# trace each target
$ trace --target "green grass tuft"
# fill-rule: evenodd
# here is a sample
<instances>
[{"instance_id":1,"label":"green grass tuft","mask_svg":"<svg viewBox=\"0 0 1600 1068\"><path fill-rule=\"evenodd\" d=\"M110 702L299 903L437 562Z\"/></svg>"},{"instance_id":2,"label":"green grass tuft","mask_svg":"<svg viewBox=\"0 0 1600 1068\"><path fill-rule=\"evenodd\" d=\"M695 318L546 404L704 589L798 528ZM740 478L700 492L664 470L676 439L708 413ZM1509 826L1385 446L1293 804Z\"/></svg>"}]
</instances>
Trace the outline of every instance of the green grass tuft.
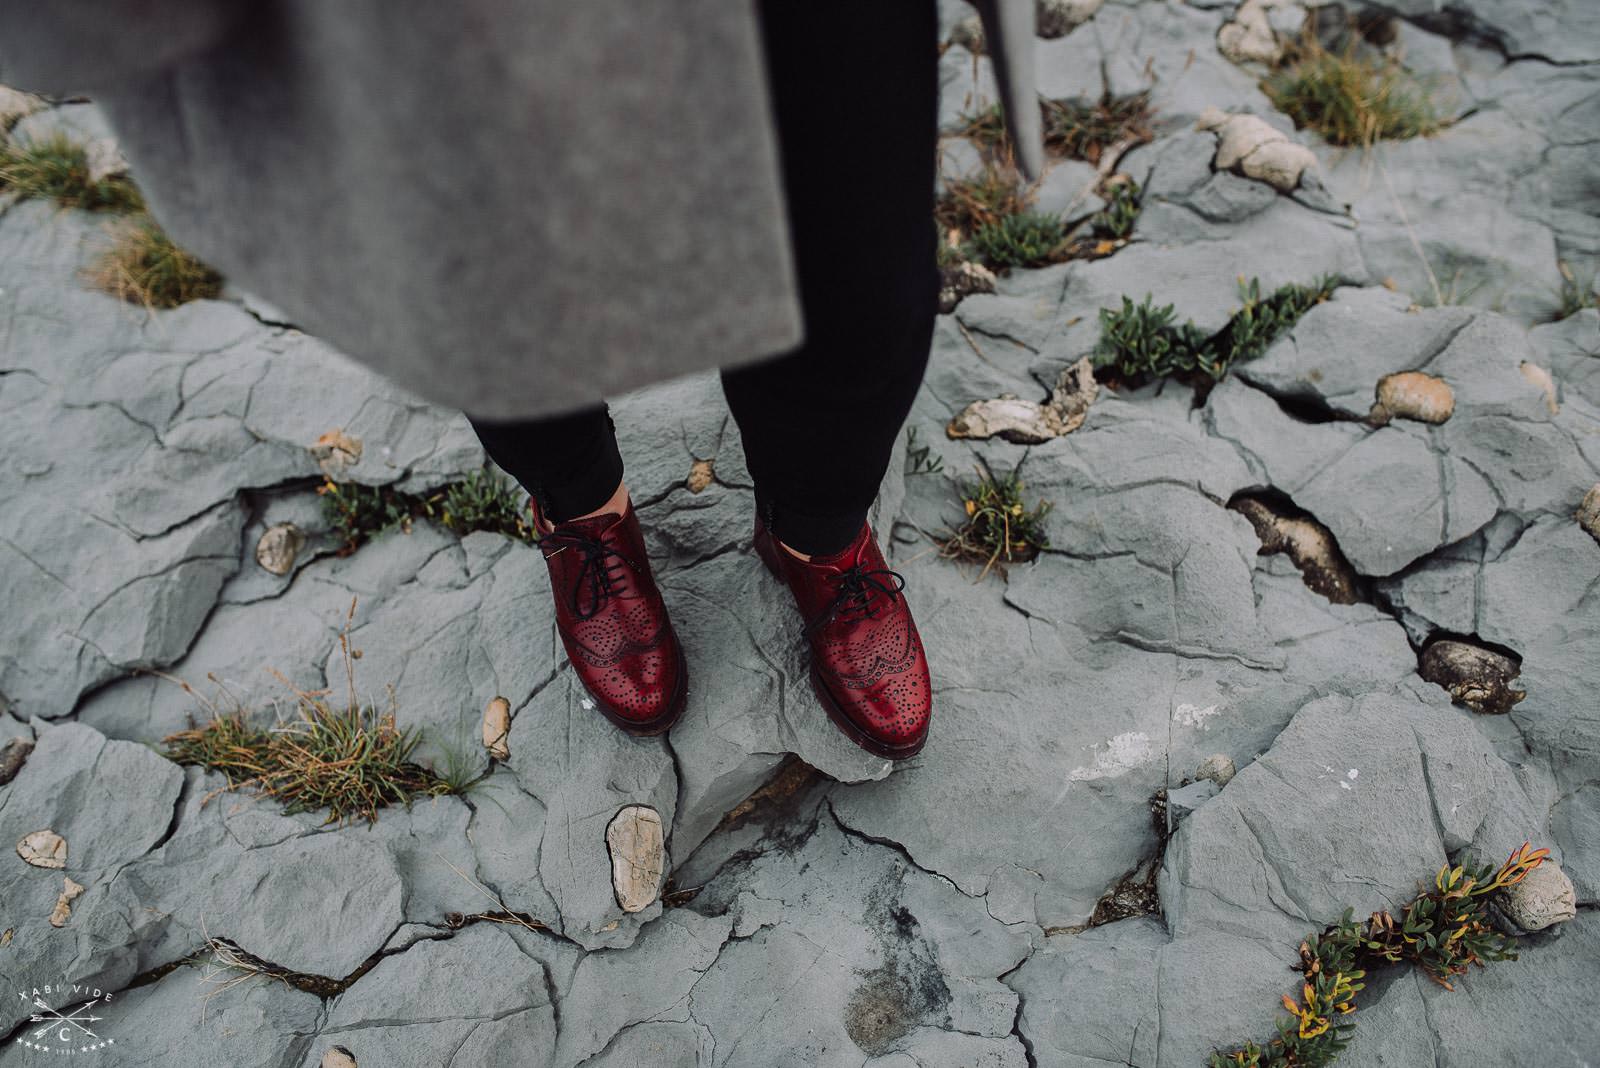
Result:
<instances>
[{"instance_id":1,"label":"green grass tuft","mask_svg":"<svg viewBox=\"0 0 1600 1068\"><path fill-rule=\"evenodd\" d=\"M1353 46L1338 53L1328 52L1310 38L1288 64L1263 80L1262 87L1277 108L1292 118L1298 128L1311 128L1333 145L1366 147L1378 140L1408 139L1435 133L1444 125L1426 87L1407 74L1396 62L1358 53Z\"/></svg>"},{"instance_id":2,"label":"green grass tuft","mask_svg":"<svg viewBox=\"0 0 1600 1068\"><path fill-rule=\"evenodd\" d=\"M219 273L175 244L149 216L140 214L120 226L114 244L90 271L91 278L99 287L124 300L151 308L169 309L194 300L217 298L221 293L223 280Z\"/></svg>"},{"instance_id":3,"label":"green grass tuft","mask_svg":"<svg viewBox=\"0 0 1600 1068\"><path fill-rule=\"evenodd\" d=\"M126 176L118 175L91 182L86 150L59 133L38 141L10 141L0 138L0 189L9 190L27 198L51 199L66 207L97 211L138 212L144 209L143 198L136 186Z\"/></svg>"},{"instance_id":4,"label":"green grass tuft","mask_svg":"<svg viewBox=\"0 0 1600 1068\"><path fill-rule=\"evenodd\" d=\"M997 566L1003 573L1006 564L1034 559L1049 543L1043 522L1051 507L1049 501L1040 501L1030 510L1025 505L1019 467L1003 477L996 476L985 462L979 461L977 481L959 485L966 521L941 545L941 556L984 563L979 581Z\"/></svg>"}]
</instances>

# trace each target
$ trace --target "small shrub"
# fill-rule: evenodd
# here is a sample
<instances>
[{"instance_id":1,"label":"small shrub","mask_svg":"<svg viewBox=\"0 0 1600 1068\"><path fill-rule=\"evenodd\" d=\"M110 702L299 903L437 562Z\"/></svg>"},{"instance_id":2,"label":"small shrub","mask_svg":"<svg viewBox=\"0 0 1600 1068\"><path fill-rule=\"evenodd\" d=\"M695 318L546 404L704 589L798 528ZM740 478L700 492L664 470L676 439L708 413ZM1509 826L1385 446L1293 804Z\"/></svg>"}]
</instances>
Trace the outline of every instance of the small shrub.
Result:
<instances>
[{"instance_id":1,"label":"small shrub","mask_svg":"<svg viewBox=\"0 0 1600 1068\"><path fill-rule=\"evenodd\" d=\"M1298 970L1304 977L1298 999L1285 995L1281 1001L1290 1015L1278 1023L1279 1036L1264 1045L1249 1042L1233 1050L1212 1053L1209 1068L1320 1068L1332 1063L1350 1040L1354 1025L1344 1022L1357 1008L1356 1002L1369 968L1400 963L1411 963L1448 991L1454 989L1450 980L1486 963L1516 959L1515 939L1494 929L1489 914L1489 895L1516 884L1548 857L1548 849L1529 850L1526 842L1500 867L1445 866L1436 876L1433 887L1418 894L1397 917L1387 911L1374 912L1364 923L1356 923L1349 908L1338 922L1301 942Z\"/></svg>"},{"instance_id":2,"label":"small shrub","mask_svg":"<svg viewBox=\"0 0 1600 1068\"><path fill-rule=\"evenodd\" d=\"M489 531L527 542L535 540L528 510L513 484L485 470L476 472L464 479L450 484L434 494L423 498L424 515L435 519L448 529L461 536L476 531Z\"/></svg>"},{"instance_id":3,"label":"small shrub","mask_svg":"<svg viewBox=\"0 0 1600 1068\"><path fill-rule=\"evenodd\" d=\"M1408 76L1396 62L1358 53L1353 45L1338 53L1327 52L1312 38L1307 38L1288 65L1268 76L1261 86L1277 108L1292 118L1298 128L1312 128L1332 145L1367 146L1378 140L1411 138L1436 133L1443 125L1426 88Z\"/></svg>"},{"instance_id":4,"label":"small shrub","mask_svg":"<svg viewBox=\"0 0 1600 1068\"><path fill-rule=\"evenodd\" d=\"M941 553L944 557L984 562L979 581L997 566L1003 571L1006 564L1033 559L1049 545L1043 521L1051 508L1050 502L1040 501L1031 511L1026 508L1022 493L1024 486L1017 468L1003 478L997 477L986 464L980 462L977 481L959 486L967 521L942 544Z\"/></svg>"},{"instance_id":5,"label":"small shrub","mask_svg":"<svg viewBox=\"0 0 1600 1068\"><path fill-rule=\"evenodd\" d=\"M978 257L993 268L1040 266L1052 262L1064 253L1066 245L1066 227L1059 216L1026 212L1007 216L979 227L972 235L971 245Z\"/></svg>"},{"instance_id":6,"label":"small shrub","mask_svg":"<svg viewBox=\"0 0 1600 1068\"><path fill-rule=\"evenodd\" d=\"M91 271L92 280L103 289L124 300L154 308L169 309L193 300L217 298L222 291L222 278L217 272L176 245L149 216L139 215L121 227L113 246Z\"/></svg>"},{"instance_id":7,"label":"small shrub","mask_svg":"<svg viewBox=\"0 0 1600 1068\"><path fill-rule=\"evenodd\" d=\"M955 231L964 238L969 237L983 226L997 223L1005 217L1025 212L1026 204L1016 173L990 165L976 178L946 182L943 195L935 207L935 221L942 232Z\"/></svg>"},{"instance_id":8,"label":"small shrub","mask_svg":"<svg viewBox=\"0 0 1600 1068\"><path fill-rule=\"evenodd\" d=\"M1258 357L1275 338L1292 326L1306 310L1329 297L1337 280L1326 276L1309 285L1287 284L1263 299L1257 279L1239 280L1243 305L1217 335L1208 336L1191 322L1174 325L1174 305L1154 307L1148 294L1139 306L1124 296L1121 309L1100 309L1101 337L1094 354L1096 366L1113 368L1118 376L1133 383L1168 376L1203 376L1213 382L1222 378L1233 364Z\"/></svg>"},{"instance_id":9,"label":"small shrub","mask_svg":"<svg viewBox=\"0 0 1600 1068\"><path fill-rule=\"evenodd\" d=\"M347 555L365 542L395 528L409 531L411 523L418 518L432 519L459 536L476 531L490 531L530 543L537 540L522 498L513 484L484 470L425 494L408 494L389 486L369 486L357 483L339 483L327 478L317 491L322 496L324 515L342 541L340 555Z\"/></svg>"},{"instance_id":10,"label":"small shrub","mask_svg":"<svg viewBox=\"0 0 1600 1068\"><path fill-rule=\"evenodd\" d=\"M1147 92L1121 97L1105 96L1096 104L1086 105L1071 101L1041 100L1044 126L1044 142L1047 149L1068 157L1098 164L1105 150L1120 143L1149 141L1153 135L1150 124L1152 113Z\"/></svg>"},{"instance_id":11,"label":"small shrub","mask_svg":"<svg viewBox=\"0 0 1600 1068\"><path fill-rule=\"evenodd\" d=\"M1106 208L1094 215L1091 220L1091 228L1098 236L1118 240L1125 239L1130 235L1141 208L1140 197L1141 190L1135 181L1128 179L1109 184L1105 191L1108 201Z\"/></svg>"},{"instance_id":12,"label":"small shrub","mask_svg":"<svg viewBox=\"0 0 1600 1068\"><path fill-rule=\"evenodd\" d=\"M125 176L118 175L91 182L89 161L84 147L73 143L64 135L59 133L38 141L7 141L0 137L0 187L30 198L51 199L66 207L100 211L137 212L144 208L142 196L136 186Z\"/></svg>"}]
</instances>

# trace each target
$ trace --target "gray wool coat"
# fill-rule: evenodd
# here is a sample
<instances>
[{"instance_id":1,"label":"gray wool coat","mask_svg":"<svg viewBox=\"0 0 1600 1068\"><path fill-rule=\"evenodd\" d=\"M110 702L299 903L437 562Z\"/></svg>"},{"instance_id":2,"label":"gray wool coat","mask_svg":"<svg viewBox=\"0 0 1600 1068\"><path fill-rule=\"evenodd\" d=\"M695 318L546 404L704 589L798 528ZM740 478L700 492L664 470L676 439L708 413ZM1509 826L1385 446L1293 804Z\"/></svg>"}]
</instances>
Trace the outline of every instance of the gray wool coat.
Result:
<instances>
[{"instance_id":1,"label":"gray wool coat","mask_svg":"<svg viewBox=\"0 0 1600 1068\"><path fill-rule=\"evenodd\" d=\"M101 103L156 217L175 240L352 357L426 398L491 420L555 413L664 378L784 352L803 339L755 6L750 0L581 0L472 0L403 4L381 0L0 0L0 79L16 87L54 94L86 93ZM1033 0L979 0L1005 103L1025 173L1038 175L1041 155L1032 65Z\"/></svg>"}]
</instances>

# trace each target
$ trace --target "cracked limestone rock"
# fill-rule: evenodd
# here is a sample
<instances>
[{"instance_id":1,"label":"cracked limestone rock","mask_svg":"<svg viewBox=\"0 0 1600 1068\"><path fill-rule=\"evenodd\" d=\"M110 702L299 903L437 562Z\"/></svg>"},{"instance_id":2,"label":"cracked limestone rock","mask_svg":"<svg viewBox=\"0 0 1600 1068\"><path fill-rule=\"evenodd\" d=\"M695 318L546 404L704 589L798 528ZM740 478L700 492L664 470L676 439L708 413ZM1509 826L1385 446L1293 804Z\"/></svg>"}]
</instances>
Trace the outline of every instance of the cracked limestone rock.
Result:
<instances>
[{"instance_id":1,"label":"cracked limestone rock","mask_svg":"<svg viewBox=\"0 0 1600 1068\"><path fill-rule=\"evenodd\" d=\"M1085 357L1061 372L1048 400L1044 403L1023 400L1011 395L972 403L950 421L946 428L949 438L978 438L1001 437L1016 444L1037 444L1072 432L1082 425L1099 391L1090 359Z\"/></svg>"},{"instance_id":2,"label":"cracked limestone rock","mask_svg":"<svg viewBox=\"0 0 1600 1068\"><path fill-rule=\"evenodd\" d=\"M1195 780L1212 780L1219 788L1227 785L1236 775L1236 767L1234 762L1227 754L1219 753L1210 756L1201 762L1195 773Z\"/></svg>"},{"instance_id":3,"label":"cracked limestone rock","mask_svg":"<svg viewBox=\"0 0 1600 1068\"><path fill-rule=\"evenodd\" d=\"M64 927L71 915L71 902L84 892L85 887L69 877L64 877L64 886L48 919L51 926L58 928Z\"/></svg>"},{"instance_id":4,"label":"cracked limestone rock","mask_svg":"<svg viewBox=\"0 0 1600 1068\"><path fill-rule=\"evenodd\" d=\"M618 903L625 913L637 913L647 908L657 900L667 867L665 854L664 833L660 814L648 806L633 805L622 808L606 828L606 843L611 856L613 885Z\"/></svg>"},{"instance_id":5,"label":"cracked limestone rock","mask_svg":"<svg viewBox=\"0 0 1600 1068\"><path fill-rule=\"evenodd\" d=\"M509 759L509 735L511 728L510 703L507 699L497 695L488 703L483 714L481 732L483 745L493 759L503 761Z\"/></svg>"},{"instance_id":6,"label":"cracked limestone rock","mask_svg":"<svg viewBox=\"0 0 1600 1068\"><path fill-rule=\"evenodd\" d=\"M336 479L347 470L360 462L363 454L363 444L361 440L344 432L343 428L336 428L322 434L309 448L319 467L327 477Z\"/></svg>"},{"instance_id":7,"label":"cracked limestone rock","mask_svg":"<svg viewBox=\"0 0 1600 1068\"><path fill-rule=\"evenodd\" d=\"M1215 107L1208 107L1200 115L1195 128L1213 131L1217 137L1217 148L1213 166L1220 171L1236 170L1249 178L1268 183L1280 191L1288 192L1296 188L1307 170L1315 167L1317 160L1312 150L1291 140L1289 136L1256 116L1248 114L1230 114Z\"/></svg>"},{"instance_id":8,"label":"cracked limestone rock","mask_svg":"<svg viewBox=\"0 0 1600 1068\"><path fill-rule=\"evenodd\" d=\"M304 534L292 523L279 523L268 528L261 536L256 545L255 556L258 564L269 573L280 577L288 574L293 570L296 558L306 541Z\"/></svg>"},{"instance_id":9,"label":"cracked limestone rock","mask_svg":"<svg viewBox=\"0 0 1600 1068\"><path fill-rule=\"evenodd\" d=\"M1092 18L1101 7L1105 0L1036 0L1036 35L1041 38L1052 39L1065 36L1078 26Z\"/></svg>"},{"instance_id":10,"label":"cracked limestone rock","mask_svg":"<svg viewBox=\"0 0 1600 1068\"><path fill-rule=\"evenodd\" d=\"M43 829L27 833L16 845L16 852L26 863L35 867L58 869L65 868L68 851L68 844L62 836L49 829Z\"/></svg>"},{"instance_id":11,"label":"cracked limestone rock","mask_svg":"<svg viewBox=\"0 0 1600 1068\"><path fill-rule=\"evenodd\" d=\"M1510 920L1525 931L1537 931L1575 918L1577 914L1575 889L1571 880L1556 863L1547 859L1519 882L1504 892L1501 907Z\"/></svg>"},{"instance_id":12,"label":"cracked limestone rock","mask_svg":"<svg viewBox=\"0 0 1600 1068\"><path fill-rule=\"evenodd\" d=\"M0 134L20 120L47 107L48 103L36 95L0 85Z\"/></svg>"},{"instance_id":13,"label":"cracked limestone rock","mask_svg":"<svg viewBox=\"0 0 1600 1068\"><path fill-rule=\"evenodd\" d=\"M941 314L949 314L968 295L982 293L994 293L997 277L984 265L967 261L940 268L941 284L939 296L939 309Z\"/></svg>"},{"instance_id":14,"label":"cracked limestone rock","mask_svg":"<svg viewBox=\"0 0 1600 1068\"><path fill-rule=\"evenodd\" d=\"M1600 482L1587 491L1579 505L1575 516L1581 527L1600 543Z\"/></svg>"},{"instance_id":15,"label":"cracked limestone rock","mask_svg":"<svg viewBox=\"0 0 1600 1068\"><path fill-rule=\"evenodd\" d=\"M1521 669L1512 658L1483 647L1460 641L1440 640L1429 645L1421 655L1419 672L1422 678L1445 688L1455 702L1480 713L1499 714L1509 712L1513 706L1527 697L1527 692L1512 686Z\"/></svg>"},{"instance_id":16,"label":"cracked limestone rock","mask_svg":"<svg viewBox=\"0 0 1600 1068\"><path fill-rule=\"evenodd\" d=\"M1397 417L1433 424L1443 424L1453 415L1455 403L1453 389L1441 379L1423 372L1409 371L1385 376L1376 386L1376 401L1367 419L1374 425L1383 426Z\"/></svg>"},{"instance_id":17,"label":"cracked limestone rock","mask_svg":"<svg viewBox=\"0 0 1600 1068\"><path fill-rule=\"evenodd\" d=\"M1217 36L1218 49L1229 59L1236 63L1261 63L1270 65L1279 61L1284 55L1284 43L1275 32L1269 13L1269 7L1278 5L1267 0L1244 0L1235 11L1232 18L1219 29Z\"/></svg>"}]
</instances>

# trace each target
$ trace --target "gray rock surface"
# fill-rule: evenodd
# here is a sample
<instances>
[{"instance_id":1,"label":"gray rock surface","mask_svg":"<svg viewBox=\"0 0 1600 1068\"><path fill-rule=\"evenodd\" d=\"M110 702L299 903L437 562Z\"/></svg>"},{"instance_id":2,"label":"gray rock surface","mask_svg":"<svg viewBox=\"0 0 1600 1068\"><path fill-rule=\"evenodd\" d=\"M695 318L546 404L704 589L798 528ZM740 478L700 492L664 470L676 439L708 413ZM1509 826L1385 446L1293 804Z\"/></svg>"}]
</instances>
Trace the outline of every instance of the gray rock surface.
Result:
<instances>
[{"instance_id":1,"label":"gray rock surface","mask_svg":"<svg viewBox=\"0 0 1600 1068\"><path fill-rule=\"evenodd\" d=\"M1498 861L1526 839L1554 850L1578 915L1524 940L1521 959L1472 973L1451 994L1403 973L1374 978L1343 1064L1578 1063L1600 1044L1591 964L1597 955L1600 547L1573 516L1600 475L1600 316L1591 308L1555 321L1560 264L1581 279L1600 262L1595 74L1579 4L1396 3L1401 61L1455 95L1458 121L1432 138L1346 153L1293 128L1216 44L1232 5L1117 1L1037 49L1041 91L1061 99L1150 91L1156 136L1114 163L1145 190L1131 242L1106 258L1011 272L937 321L928 374L909 421L926 453L910 474L899 442L872 518L921 624L937 691L933 736L917 759L892 767L844 741L814 702L788 594L750 559L752 483L713 376L694 376L612 401L630 483L694 681L684 720L665 738L631 740L595 716L558 650L541 559L525 544L416 523L342 556L314 491L324 474L309 446L333 430L361 443L338 477L420 492L483 466L466 421L377 381L246 294L150 314L84 288L79 276L103 244L98 220L33 202L0 205L0 741L33 740L0 798L0 976L15 987L60 975L116 992L107 1016L125 1063L317 1064L341 1046L360 1064L996 1066L1195 1065L1213 1048L1269 1037L1300 938L1341 913L1395 905L1447 860ZM349 623L356 693L422 733L417 759L475 780L469 792L383 809L375 825L323 826L158 755L165 735L235 707L262 728L294 714L294 689L347 692L338 636ZM1277 342L1200 399L1177 384L1102 391L1074 432L1036 446L947 438L943 428L974 400L1038 396L1100 340L1099 311L1145 297L1214 332L1240 308L1239 278L1271 288L1327 273L1341 285ZM1020 463L1026 503L1049 500L1047 551L984 580L933 548L962 517L960 487L981 459L1002 474ZM1191 127L1209 106L1256 116L1316 151L1327 187L1286 193L1214 167L1215 137ZM1419 675L1419 650L1440 637L1516 655L1527 695L1502 716L1475 715ZM1229 504L1241 494L1320 524L1352 567L1347 603L1330 603ZM635 804L660 812L671 869L660 900L625 914L614 891L606 827ZM1367 422L1382 377L1414 370L1446 383L1455 407L1445 423ZM990 62L955 45L941 59L945 129L995 98ZM300 984L262 975L221 989L207 938ZM306 538L281 576L257 564L257 543L284 523ZM100 137L92 104L43 109L22 122ZM28 866L11 846L42 829L67 842L63 869ZM1158 870L1159 911L1101 923L1136 883ZM507 759L489 762L479 721L493 697L508 705ZM1075 196L1092 178L1086 164L1057 164L1038 194ZM84 887L59 929L48 922L66 877ZM1182 822L1153 823L1159 792ZM967 8L943 4L945 34ZM0 1064L32 1053L6 1041Z\"/></svg>"}]
</instances>

